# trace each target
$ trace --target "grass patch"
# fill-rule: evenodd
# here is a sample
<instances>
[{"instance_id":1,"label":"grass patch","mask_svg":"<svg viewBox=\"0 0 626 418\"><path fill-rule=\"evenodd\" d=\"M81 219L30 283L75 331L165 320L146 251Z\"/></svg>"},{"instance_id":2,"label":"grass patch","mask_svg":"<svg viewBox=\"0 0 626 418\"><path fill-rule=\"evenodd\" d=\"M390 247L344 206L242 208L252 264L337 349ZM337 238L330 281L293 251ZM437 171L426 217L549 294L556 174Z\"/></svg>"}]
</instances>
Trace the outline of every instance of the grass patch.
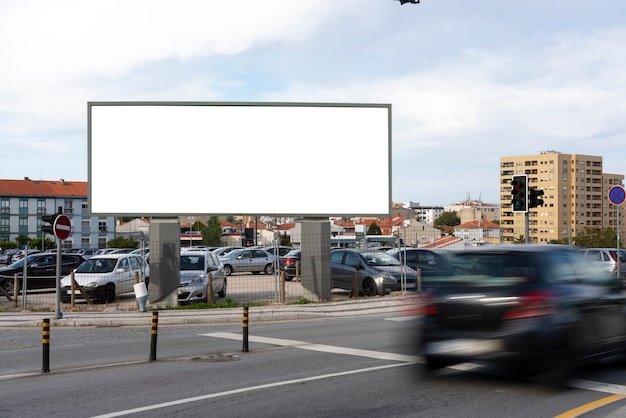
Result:
<instances>
[{"instance_id":1,"label":"grass patch","mask_svg":"<svg viewBox=\"0 0 626 418\"><path fill-rule=\"evenodd\" d=\"M180 305L174 309L184 310L197 309L208 309L231 308L236 308L246 306L264 306L267 304L259 303L235 303L231 298L226 298L224 302L220 303L211 304L204 302L193 303L184 305Z\"/></svg>"}]
</instances>

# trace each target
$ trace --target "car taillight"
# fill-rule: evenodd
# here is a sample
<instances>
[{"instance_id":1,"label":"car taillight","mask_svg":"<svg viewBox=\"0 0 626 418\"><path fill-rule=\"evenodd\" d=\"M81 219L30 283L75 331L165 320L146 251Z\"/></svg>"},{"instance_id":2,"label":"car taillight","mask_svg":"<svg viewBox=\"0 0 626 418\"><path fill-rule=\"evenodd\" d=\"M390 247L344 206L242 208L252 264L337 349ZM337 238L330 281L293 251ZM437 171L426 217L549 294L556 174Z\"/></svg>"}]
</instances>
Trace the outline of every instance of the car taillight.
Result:
<instances>
[{"instance_id":1,"label":"car taillight","mask_svg":"<svg viewBox=\"0 0 626 418\"><path fill-rule=\"evenodd\" d=\"M617 255L615 251L609 251L609 253L611 257L614 262L617 262Z\"/></svg>"},{"instance_id":2,"label":"car taillight","mask_svg":"<svg viewBox=\"0 0 626 418\"><path fill-rule=\"evenodd\" d=\"M519 297L517 302L510 307L503 315L503 320L507 320L529 318L550 315L556 313L555 298L552 292L548 291L531 291Z\"/></svg>"},{"instance_id":3,"label":"car taillight","mask_svg":"<svg viewBox=\"0 0 626 418\"><path fill-rule=\"evenodd\" d=\"M290 265L295 264L295 260L291 259L285 259L284 262L285 265Z\"/></svg>"}]
</instances>

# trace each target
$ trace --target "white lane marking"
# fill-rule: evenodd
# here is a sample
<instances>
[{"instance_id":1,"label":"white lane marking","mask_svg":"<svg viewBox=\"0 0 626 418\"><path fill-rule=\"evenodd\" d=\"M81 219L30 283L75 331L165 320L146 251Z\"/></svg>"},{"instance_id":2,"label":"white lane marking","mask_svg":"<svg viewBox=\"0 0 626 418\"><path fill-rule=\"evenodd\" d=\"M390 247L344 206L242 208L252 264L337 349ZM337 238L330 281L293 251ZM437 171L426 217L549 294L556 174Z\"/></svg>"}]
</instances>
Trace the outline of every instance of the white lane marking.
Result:
<instances>
[{"instance_id":1,"label":"white lane marking","mask_svg":"<svg viewBox=\"0 0 626 418\"><path fill-rule=\"evenodd\" d=\"M420 317L419 316L413 315L408 315L406 316L389 318L385 318L385 320L392 321L396 321L398 322L415 320Z\"/></svg>"},{"instance_id":2,"label":"white lane marking","mask_svg":"<svg viewBox=\"0 0 626 418\"><path fill-rule=\"evenodd\" d=\"M110 418L169 407L193 402L238 394L263 389L288 385L319 380L361 373L411 365L411 363L399 363L397 364L387 365L334 373L323 375L284 381L237 389L216 393L187 398L153 405L99 415L92 418Z\"/></svg>"},{"instance_id":3,"label":"white lane marking","mask_svg":"<svg viewBox=\"0 0 626 418\"><path fill-rule=\"evenodd\" d=\"M337 354L343 354L385 360L400 361L410 363L417 363L420 361L419 357L385 352L348 348L329 345L311 343L302 341L255 336L250 336L247 340L254 342L295 348L314 351L325 352ZM242 340L242 334L223 332L215 332L217 333L199 334L205 336L236 340Z\"/></svg>"},{"instance_id":4,"label":"white lane marking","mask_svg":"<svg viewBox=\"0 0 626 418\"><path fill-rule=\"evenodd\" d=\"M566 383L571 387L598 392L607 393L613 394L626 395L626 386L622 385L601 382L597 382L579 379L571 379Z\"/></svg>"}]
</instances>

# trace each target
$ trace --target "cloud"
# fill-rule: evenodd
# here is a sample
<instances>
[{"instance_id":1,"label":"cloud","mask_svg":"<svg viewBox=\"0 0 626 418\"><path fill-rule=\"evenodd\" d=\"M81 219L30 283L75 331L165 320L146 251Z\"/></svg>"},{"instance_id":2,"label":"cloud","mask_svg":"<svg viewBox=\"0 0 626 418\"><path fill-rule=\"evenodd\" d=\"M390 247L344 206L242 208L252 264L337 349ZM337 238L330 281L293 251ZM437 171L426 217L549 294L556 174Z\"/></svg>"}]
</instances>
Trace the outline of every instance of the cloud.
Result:
<instances>
[{"instance_id":1,"label":"cloud","mask_svg":"<svg viewBox=\"0 0 626 418\"><path fill-rule=\"evenodd\" d=\"M626 134L626 46L625 5L607 0L544 3L536 0L520 3L485 0L474 2L455 0L401 6L392 0L240 0L233 2L193 1L146 1L10 0L0 2L0 54L7 65L0 66L0 141L47 150L32 169L50 171L44 161L60 148L82 162L65 167L86 179L86 102L119 100L280 101L392 103L393 113L394 172L403 177L394 180L394 199L447 202L460 193L440 188L454 179L462 189L460 199L468 192L496 202L498 197L498 156L532 154L547 149L604 156L606 166L616 173L625 171L619 160ZM0 177L11 178L26 165L9 162L0 169ZM479 182L484 190L473 190Z\"/></svg>"}]
</instances>

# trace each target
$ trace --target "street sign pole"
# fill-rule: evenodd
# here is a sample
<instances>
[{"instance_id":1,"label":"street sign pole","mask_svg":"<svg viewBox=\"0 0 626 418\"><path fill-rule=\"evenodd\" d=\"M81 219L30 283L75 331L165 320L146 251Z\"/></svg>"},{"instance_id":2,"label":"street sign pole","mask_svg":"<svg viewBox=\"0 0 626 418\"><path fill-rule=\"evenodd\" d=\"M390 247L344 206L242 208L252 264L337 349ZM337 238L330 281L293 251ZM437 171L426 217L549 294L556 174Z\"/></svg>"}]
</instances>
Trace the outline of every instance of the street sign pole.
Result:
<instances>
[{"instance_id":1,"label":"street sign pole","mask_svg":"<svg viewBox=\"0 0 626 418\"><path fill-rule=\"evenodd\" d=\"M620 185L615 185L610 188L608 193L608 197L611 203L616 206L616 210L617 218L616 222L617 228L617 241L616 245L617 263L617 278L620 279L621 275L621 270L620 272L621 264L620 239L620 207L626 199L626 193L624 187Z\"/></svg>"},{"instance_id":2,"label":"street sign pole","mask_svg":"<svg viewBox=\"0 0 626 418\"><path fill-rule=\"evenodd\" d=\"M60 283L62 272L62 253L61 247L62 241L68 238L71 232L71 222L69 218L62 213L62 207L59 207L58 214L53 224L53 231L57 241L56 272L56 319L62 319L63 315L61 307L61 288Z\"/></svg>"},{"instance_id":3,"label":"street sign pole","mask_svg":"<svg viewBox=\"0 0 626 418\"><path fill-rule=\"evenodd\" d=\"M525 234L524 232L525 238L525 243L528 244L529 244L530 240L529 239L529 213L527 210L525 213L524 211L525 222L524 220L525 228Z\"/></svg>"},{"instance_id":4,"label":"street sign pole","mask_svg":"<svg viewBox=\"0 0 626 418\"><path fill-rule=\"evenodd\" d=\"M55 309L56 315L56 319L62 319L63 315L61 309L61 293L60 295L61 289L60 284L62 260L61 251L61 240L57 237L57 243L56 266L56 305Z\"/></svg>"}]
</instances>

